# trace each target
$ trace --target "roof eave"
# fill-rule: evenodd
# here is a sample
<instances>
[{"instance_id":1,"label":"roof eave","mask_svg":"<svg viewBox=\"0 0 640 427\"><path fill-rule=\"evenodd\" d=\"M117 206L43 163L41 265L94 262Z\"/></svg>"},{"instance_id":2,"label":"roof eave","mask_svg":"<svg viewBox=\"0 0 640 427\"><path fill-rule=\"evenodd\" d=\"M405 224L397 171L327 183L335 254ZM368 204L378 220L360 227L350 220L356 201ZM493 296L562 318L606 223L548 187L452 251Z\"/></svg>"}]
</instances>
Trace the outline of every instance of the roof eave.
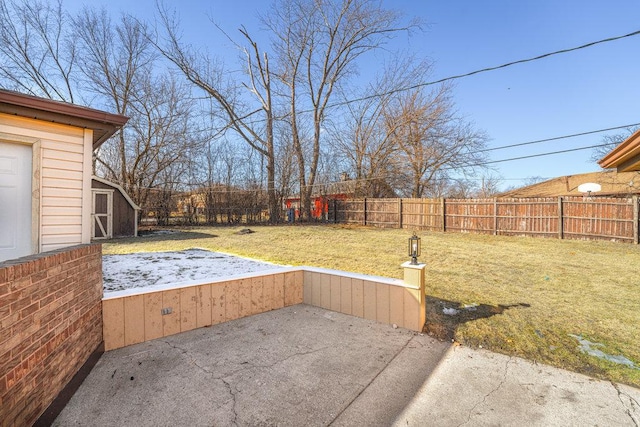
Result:
<instances>
[{"instance_id":1,"label":"roof eave","mask_svg":"<svg viewBox=\"0 0 640 427\"><path fill-rule=\"evenodd\" d=\"M601 159L597 162L603 169L611 169L615 168L619 172L627 172L640 170L640 130L638 130Z\"/></svg>"},{"instance_id":2,"label":"roof eave","mask_svg":"<svg viewBox=\"0 0 640 427\"><path fill-rule=\"evenodd\" d=\"M0 112L39 120L85 128L93 130L93 150L97 148L126 124L129 118L125 116L63 102L46 99L7 90L0 90Z\"/></svg>"}]
</instances>

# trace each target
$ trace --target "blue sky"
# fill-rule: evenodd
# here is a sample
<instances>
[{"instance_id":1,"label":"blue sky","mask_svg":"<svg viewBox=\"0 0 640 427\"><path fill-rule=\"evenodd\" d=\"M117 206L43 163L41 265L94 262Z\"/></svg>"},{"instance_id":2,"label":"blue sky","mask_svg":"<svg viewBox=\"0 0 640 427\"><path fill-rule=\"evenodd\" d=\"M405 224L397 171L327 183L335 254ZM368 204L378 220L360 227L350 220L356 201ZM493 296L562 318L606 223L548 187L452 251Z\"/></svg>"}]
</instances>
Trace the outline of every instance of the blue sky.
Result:
<instances>
[{"instance_id":1,"label":"blue sky","mask_svg":"<svg viewBox=\"0 0 640 427\"><path fill-rule=\"evenodd\" d=\"M585 49L456 80L453 93L458 112L490 136L489 148L583 132L640 122L638 72L640 39L640 35ZM385 0L383 5L401 11L407 18L418 17L428 24L424 31L390 45L389 49L407 49L435 61L433 80L443 78L633 32L640 29L640 3L636 0L582 0L497 1ZM212 52L226 52L225 62L231 65L237 60L228 43L210 23L209 15L230 34L236 36L238 27L243 24L254 34L260 34L260 26L255 14L267 12L270 2L253 0L184 0L167 3L181 14L185 38L195 45L207 46ZM503 177L505 186L518 185L522 179L534 176L552 177L600 170L598 165L590 161L591 150L494 164L497 174ZM606 133L592 135L490 152L491 161L598 144ZM155 9L155 0L64 0L63 4L74 11L83 3L105 7L113 13L126 12L151 19ZM363 64L364 71L375 66L375 58L370 58L370 64Z\"/></svg>"}]
</instances>

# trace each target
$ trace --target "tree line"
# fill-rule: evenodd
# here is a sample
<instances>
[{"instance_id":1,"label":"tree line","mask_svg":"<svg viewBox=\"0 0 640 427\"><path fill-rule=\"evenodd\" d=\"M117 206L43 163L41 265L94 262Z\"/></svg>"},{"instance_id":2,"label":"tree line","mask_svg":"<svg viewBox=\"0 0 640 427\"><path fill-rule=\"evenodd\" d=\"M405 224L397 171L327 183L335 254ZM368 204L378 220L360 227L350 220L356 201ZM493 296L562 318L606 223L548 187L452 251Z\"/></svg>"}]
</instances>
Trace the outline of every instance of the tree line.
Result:
<instances>
[{"instance_id":1,"label":"tree line","mask_svg":"<svg viewBox=\"0 0 640 427\"><path fill-rule=\"evenodd\" d=\"M87 6L73 15L65 9L63 1L6 0L0 3L0 87L62 101L92 106L130 117L129 123L94 154L94 173L120 184L143 209L165 219L176 203L175 194L200 194L209 212L232 208L231 202L241 204L253 199L251 212L266 209L271 222L281 221L284 199L295 196L300 198L300 216L309 219L315 195L329 183L341 180L351 181L350 193L358 197L434 197L487 196L496 191L498 182L483 166L488 136L456 111L451 84L416 85L429 79L435 64L418 53L386 48L423 29L420 21L410 19L374 0L276 0L259 19L269 38L256 38L257 29L239 28L236 37L213 23L211 30L228 37L240 54L236 64L181 39L183 25L176 11L159 2L153 21L126 14L114 18L105 10ZM375 59L378 68L362 77L361 67Z\"/></svg>"}]
</instances>

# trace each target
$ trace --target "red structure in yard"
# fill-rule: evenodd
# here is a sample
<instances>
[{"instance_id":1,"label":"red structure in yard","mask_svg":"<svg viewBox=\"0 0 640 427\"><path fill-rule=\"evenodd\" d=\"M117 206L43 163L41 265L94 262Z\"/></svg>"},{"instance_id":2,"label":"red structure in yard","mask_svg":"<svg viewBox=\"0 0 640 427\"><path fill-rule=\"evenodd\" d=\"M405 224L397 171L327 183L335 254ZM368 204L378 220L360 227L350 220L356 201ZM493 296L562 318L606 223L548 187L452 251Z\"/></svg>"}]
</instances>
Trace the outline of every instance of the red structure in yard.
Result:
<instances>
[{"instance_id":1,"label":"red structure in yard","mask_svg":"<svg viewBox=\"0 0 640 427\"><path fill-rule=\"evenodd\" d=\"M312 201L311 218L317 220L326 220L329 208L329 200L346 200L350 197L347 194L341 193L339 194L331 194L312 197ZM292 222L299 219L300 215L300 197L290 197L285 200L286 217L289 222Z\"/></svg>"}]
</instances>

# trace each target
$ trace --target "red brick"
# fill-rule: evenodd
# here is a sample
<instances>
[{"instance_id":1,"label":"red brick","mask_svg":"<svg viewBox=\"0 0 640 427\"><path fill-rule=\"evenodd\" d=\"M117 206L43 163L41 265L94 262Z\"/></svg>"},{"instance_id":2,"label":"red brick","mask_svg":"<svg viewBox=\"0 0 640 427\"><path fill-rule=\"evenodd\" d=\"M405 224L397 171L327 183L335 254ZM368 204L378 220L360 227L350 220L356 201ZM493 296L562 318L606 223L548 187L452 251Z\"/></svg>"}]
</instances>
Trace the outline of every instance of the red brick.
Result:
<instances>
[{"instance_id":1,"label":"red brick","mask_svg":"<svg viewBox=\"0 0 640 427\"><path fill-rule=\"evenodd\" d=\"M16 301L10 305L10 307L11 313L18 312L30 305L30 298L21 298Z\"/></svg>"},{"instance_id":2,"label":"red brick","mask_svg":"<svg viewBox=\"0 0 640 427\"><path fill-rule=\"evenodd\" d=\"M2 355L0 355L0 375L6 374L17 366L21 361L19 357L13 357L15 358L10 357L10 353L11 353L10 349Z\"/></svg>"},{"instance_id":3,"label":"red brick","mask_svg":"<svg viewBox=\"0 0 640 427\"><path fill-rule=\"evenodd\" d=\"M30 278L28 276L24 277L21 277L11 282L11 289L14 291L18 291L26 288L30 286L31 284Z\"/></svg>"},{"instance_id":4,"label":"red brick","mask_svg":"<svg viewBox=\"0 0 640 427\"><path fill-rule=\"evenodd\" d=\"M12 282L15 278L15 271L14 266L9 266L5 268L6 274L6 278L7 282Z\"/></svg>"},{"instance_id":5,"label":"red brick","mask_svg":"<svg viewBox=\"0 0 640 427\"><path fill-rule=\"evenodd\" d=\"M40 342L41 346L46 347L47 343L55 336L55 334L53 330L48 330L47 333L40 338Z\"/></svg>"},{"instance_id":6,"label":"red brick","mask_svg":"<svg viewBox=\"0 0 640 427\"><path fill-rule=\"evenodd\" d=\"M24 350L25 350L31 345L32 341L30 337L26 337L28 338L23 339L16 345L12 347L11 352L11 357L13 358L17 358L19 357L22 361L24 354Z\"/></svg>"},{"instance_id":7,"label":"red brick","mask_svg":"<svg viewBox=\"0 0 640 427\"><path fill-rule=\"evenodd\" d=\"M11 290L10 284L8 283L3 283L5 284L0 284L0 297L1 297L8 294Z\"/></svg>"},{"instance_id":8,"label":"red brick","mask_svg":"<svg viewBox=\"0 0 640 427\"><path fill-rule=\"evenodd\" d=\"M55 300L56 299L54 294L49 294L43 298L39 301L41 309L52 304Z\"/></svg>"},{"instance_id":9,"label":"red brick","mask_svg":"<svg viewBox=\"0 0 640 427\"><path fill-rule=\"evenodd\" d=\"M22 320L13 313L0 319L0 325L13 331L16 335L7 334L4 328L0 334L0 344L9 344L13 349L0 356L0 390L7 389L6 393L0 392L2 408L11 408L8 413L0 409L0 417L7 423L32 424L61 388L74 374L102 339L102 306L101 245L87 245L71 250L31 259L18 269L1 268L2 276L17 275L20 280L25 275L30 275L31 287L22 280L15 286L21 290L15 293L0 287L0 304L19 310Z\"/></svg>"},{"instance_id":10,"label":"red brick","mask_svg":"<svg viewBox=\"0 0 640 427\"><path fill-rule=\"evenodd\" d=\"M20 311L20 314L21 318L25 318L36 312L39 308L39 302L35 302ZM33 317L32 320L33 322Z\"/></svg>"}]
</instances>

